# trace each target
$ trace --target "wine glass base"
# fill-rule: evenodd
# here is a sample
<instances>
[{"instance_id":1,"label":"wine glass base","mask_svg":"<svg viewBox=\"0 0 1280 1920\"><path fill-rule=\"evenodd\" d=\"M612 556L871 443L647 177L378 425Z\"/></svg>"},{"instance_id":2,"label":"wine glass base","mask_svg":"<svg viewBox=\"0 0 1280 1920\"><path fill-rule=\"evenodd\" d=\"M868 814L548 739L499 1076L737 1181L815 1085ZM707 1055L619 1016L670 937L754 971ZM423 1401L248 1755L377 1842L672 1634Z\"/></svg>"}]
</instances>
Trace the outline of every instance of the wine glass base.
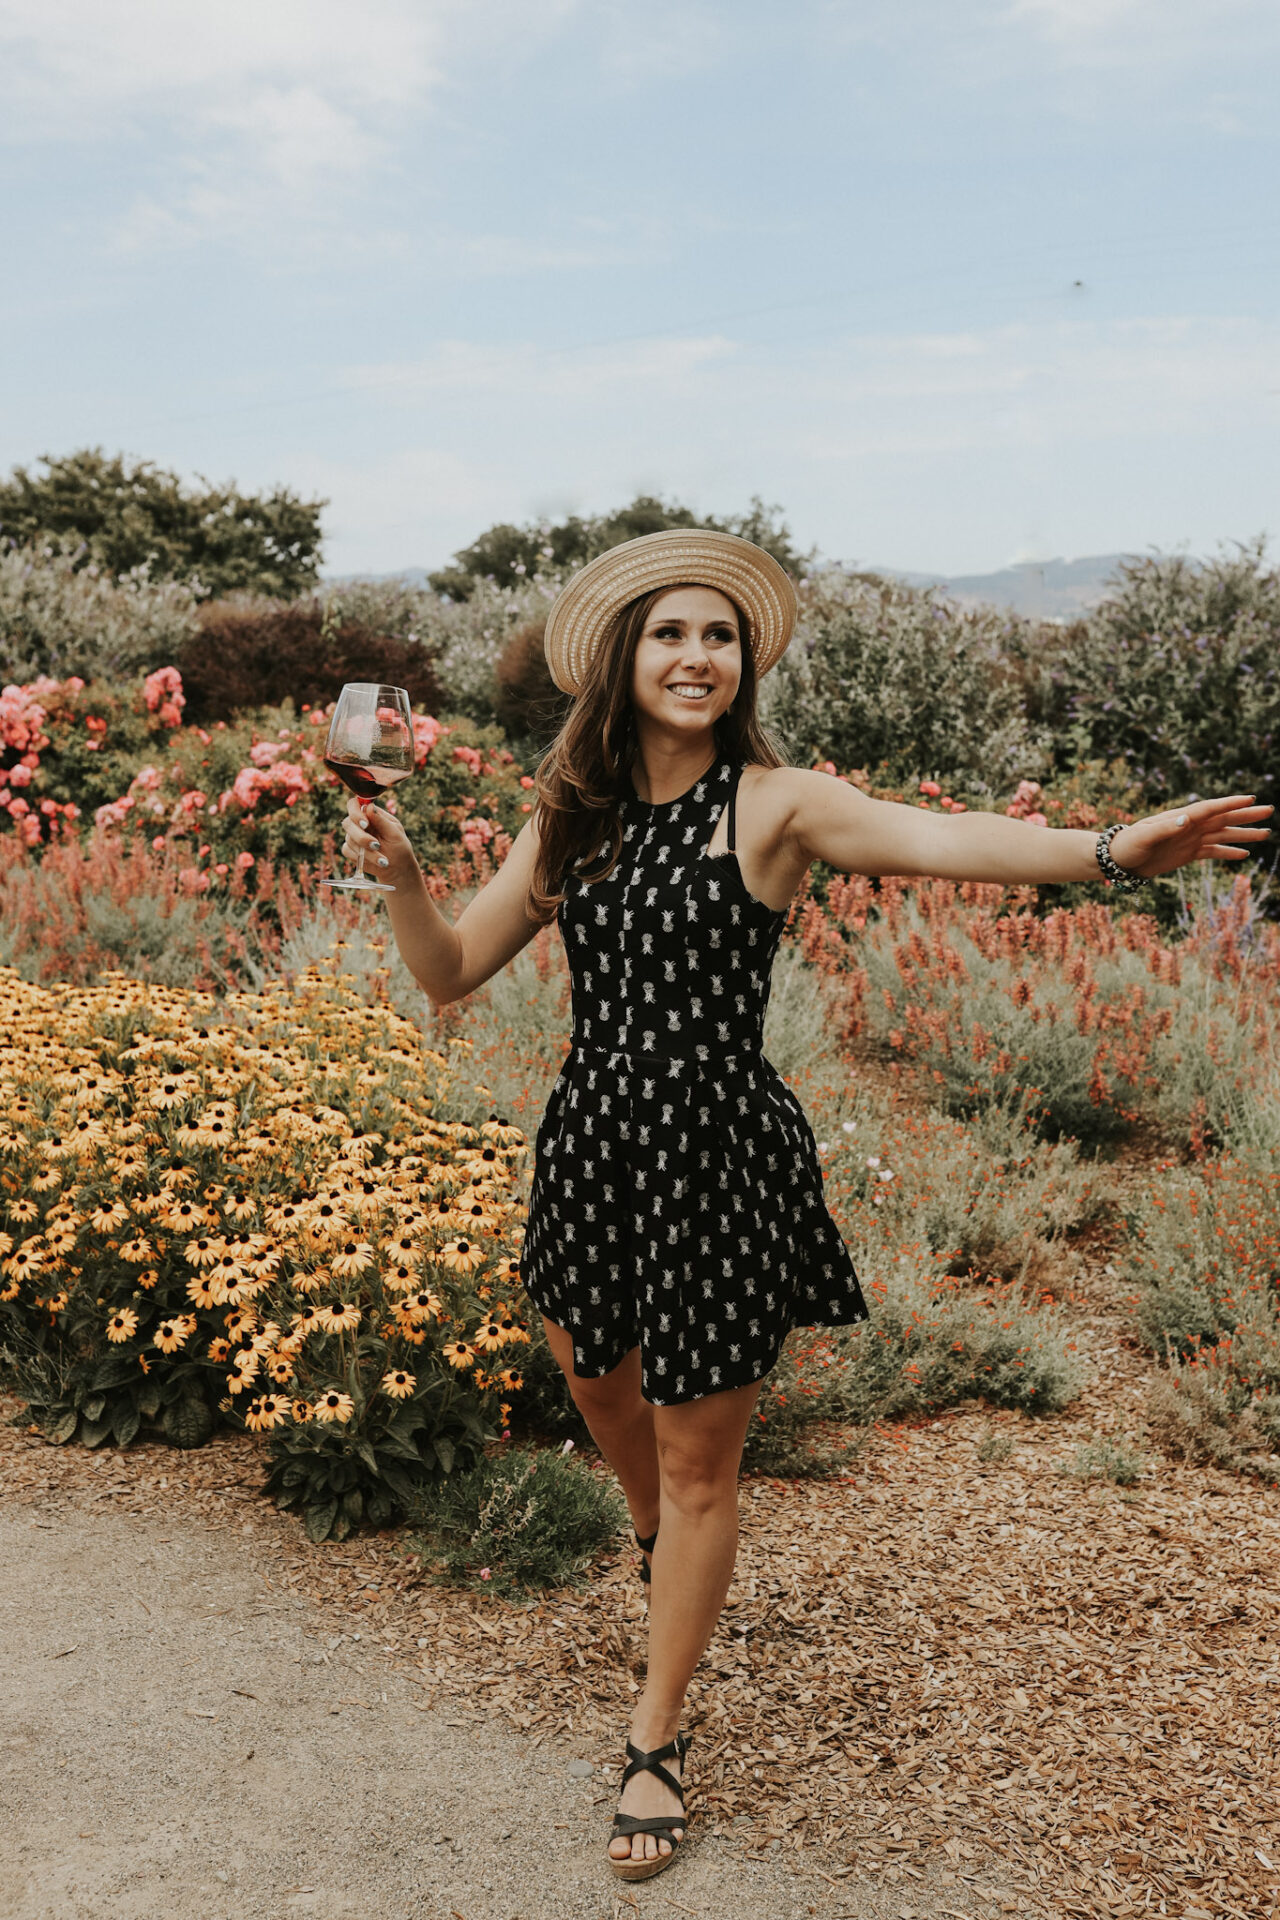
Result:
<instances>
[{"instance_id":1,"label":"wine glass base","mask_svg":"<svg viewBox=\"0 0 1280 1920\"><path fill-rule=\"evenodd\" d=\"M350 890L364 890L392 892L397 891L393 886L364 877L358 877L349 879L322 879L318 884L332 888Z\"/></svg>"}]
</instances>

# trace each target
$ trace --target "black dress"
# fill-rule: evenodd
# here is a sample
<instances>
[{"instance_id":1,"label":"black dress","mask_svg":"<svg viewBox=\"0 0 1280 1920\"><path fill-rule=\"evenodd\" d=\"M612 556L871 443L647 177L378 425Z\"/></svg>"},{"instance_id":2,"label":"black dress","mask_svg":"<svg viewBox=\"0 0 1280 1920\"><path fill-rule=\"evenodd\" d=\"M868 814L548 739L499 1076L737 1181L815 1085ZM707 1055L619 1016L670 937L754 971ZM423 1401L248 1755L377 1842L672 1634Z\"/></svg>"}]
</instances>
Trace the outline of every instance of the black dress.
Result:
<instances>
[{"instance_id":1,"label":"black dress","mask_svg":"<svg viewBox=\"0 0 1280 1920\"><path fill-rule=\"evenodd\" d=\"M786 917L748 893L734 851L734 804L741 767L722 757L686 794L654 805L631 794L621 805L624 846L612 874L595 883L570 878L558 915L572 980L572 1047L551 1091L539 1131L521 1273L533 1304L572 1335L574 1374L598 1378L639 1344L644 1398L668 1406L761 1379L772 1369L791 1326L848 1324L868 1316L853 1263L823 1199L823 1177L812 1131L796 1098L761 1050L771 968ZM712 858L705 851L727 801L729 853Z\"/></svg>"}]
</instances>

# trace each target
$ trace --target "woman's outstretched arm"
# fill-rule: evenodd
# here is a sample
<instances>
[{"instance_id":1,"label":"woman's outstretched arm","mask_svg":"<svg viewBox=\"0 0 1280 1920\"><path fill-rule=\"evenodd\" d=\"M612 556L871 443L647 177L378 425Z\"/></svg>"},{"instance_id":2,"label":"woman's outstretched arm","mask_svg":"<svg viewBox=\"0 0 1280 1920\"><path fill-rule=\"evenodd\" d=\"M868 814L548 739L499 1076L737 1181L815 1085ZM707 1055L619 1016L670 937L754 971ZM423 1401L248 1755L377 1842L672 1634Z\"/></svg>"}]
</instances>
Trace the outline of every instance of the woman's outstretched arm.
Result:
<instances>
[{"instance_id":1,"label":"woman's outstretched arm","mask_svg":"<svg viewBox=\"0 0 1280 1920\"><path fill-rule=\"evenodd\" d=\"M788 769L792 802L789 834L808 859L821 859L840 873L936 877L962 881L1032 884L1102 881L1095 851L1098 835L1094 830L1043 827L999 814L977 811L945 815L901 803L875 800L827 773ZM1149 879L1203 858L1243 860L1253 843L1269 836L1261 823L1275 809L1251 804L1253 795L1201 800L1136 822L1114 836L1109 853L1118 866Z\"/></svg>"},{"instance_id":2,"label":"woman's outstretched arm","mask_svg":"<svg viewBox=\"0 0 1280 1920\"><path fill-rule=\"evenodd\" d=\"M379 865L373 870L396 889L385 896L396 944L409 971L437 1008L468 995L505 966L537 934L538 926L525 911L537 850L536 812L517 835L501 868L477 893L454 925L444 918L431 897L409 841L399 821L379 807L362 808L354 798L348 802L344 851L353 857L363 848Z\"/></svg>"}]
</instances>

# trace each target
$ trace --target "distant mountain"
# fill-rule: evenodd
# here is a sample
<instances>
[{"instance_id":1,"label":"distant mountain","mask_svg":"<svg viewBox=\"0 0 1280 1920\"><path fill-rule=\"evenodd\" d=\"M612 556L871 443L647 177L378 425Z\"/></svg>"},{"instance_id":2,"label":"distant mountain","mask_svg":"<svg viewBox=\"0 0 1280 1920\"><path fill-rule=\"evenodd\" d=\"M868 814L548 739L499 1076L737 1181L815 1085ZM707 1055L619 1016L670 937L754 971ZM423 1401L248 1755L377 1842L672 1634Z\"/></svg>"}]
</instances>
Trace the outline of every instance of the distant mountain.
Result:
<instances>
[{"instance_id":1,"label":"distant mountain","mask_svg":"<svg viewBox=\"0 0 1280 1920\"><path fill-rule=\"evenodd\" d=\"M959 606L996 605L1032 618L1071 620L1104 599L1110 581L1125 559L1140 557L1118 553L1067 560L1060 558L1022 563L989 574L954 576L871 567L865 569L914 586L940 586Z\"/></svg>"},{"instance_id":2,"label":"distant mountain","mask_svg":"<svg viewBox=\"0 0 1280 1920\"><path fill-rule=\"evenodd\" d=\"M1006 608L1032 618L1070 621L1104 599L1108 583L1124 559L1136 557L1117 553L1067 560L1060 558L1022 563L989 574L954 576L868 566L857 569L916 586L941 586L952 600L963 606L986 604ZM414 567L387 574L325 576L325 585L339 586L358 579L379 581L398 580L411 587L426 588L429 569Z\"/></svg>"}]
</instances>

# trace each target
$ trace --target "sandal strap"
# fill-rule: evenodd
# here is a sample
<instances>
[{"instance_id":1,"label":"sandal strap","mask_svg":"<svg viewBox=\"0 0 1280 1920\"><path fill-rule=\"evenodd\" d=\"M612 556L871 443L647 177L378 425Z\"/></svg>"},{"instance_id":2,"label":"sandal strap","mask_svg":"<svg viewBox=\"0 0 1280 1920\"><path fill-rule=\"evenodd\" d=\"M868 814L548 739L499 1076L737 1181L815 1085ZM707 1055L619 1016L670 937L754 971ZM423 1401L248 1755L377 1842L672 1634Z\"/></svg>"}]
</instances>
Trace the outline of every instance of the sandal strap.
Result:
<instances>
[{"instance_id":1,"label":"sandal strap","mask_svg":"<svg viewBox=\"0 0 1280 1920\"><path fill-rule=\"evenodd\" d=\"M657 1536L657 1529L646 1539L639 1536L638 1530L635 1534L636 1543L643 1553L651 1553L655 1547Z\"/></svg>"},{"instance_id":2,"label":"sandal strap","mask_svg":"<svg viewBox=\"0 0 1280 1920\"><path fill-rule=\"evenodd\" d=\"M628 1763L623 1772L621 1786L625 1787L630 1779L641 1772L651 1772L684 1802L683 1784L660 1762L677 1757L683 1764L690 1742L684 1735L678 1733L674 1740L658 1749L646 1752L638 1749L628 1740L625 1745Z\"/></svg>"},{"instance_id":3,"label":"sandal strap","mask_svg":"<svg viewBox=\"0 0 1280 1920\"><path fill-rule=\"evenodd\" d=\"M687 1823L678 1816L641 1818L622 1814L614 1816L612 1837L629 1837L637 1833L650 1833L667 1837L674 1848L680 1841L672 1830L677 1827L681 1829L680 1839Z\"/></svg>"}]
</instances>

